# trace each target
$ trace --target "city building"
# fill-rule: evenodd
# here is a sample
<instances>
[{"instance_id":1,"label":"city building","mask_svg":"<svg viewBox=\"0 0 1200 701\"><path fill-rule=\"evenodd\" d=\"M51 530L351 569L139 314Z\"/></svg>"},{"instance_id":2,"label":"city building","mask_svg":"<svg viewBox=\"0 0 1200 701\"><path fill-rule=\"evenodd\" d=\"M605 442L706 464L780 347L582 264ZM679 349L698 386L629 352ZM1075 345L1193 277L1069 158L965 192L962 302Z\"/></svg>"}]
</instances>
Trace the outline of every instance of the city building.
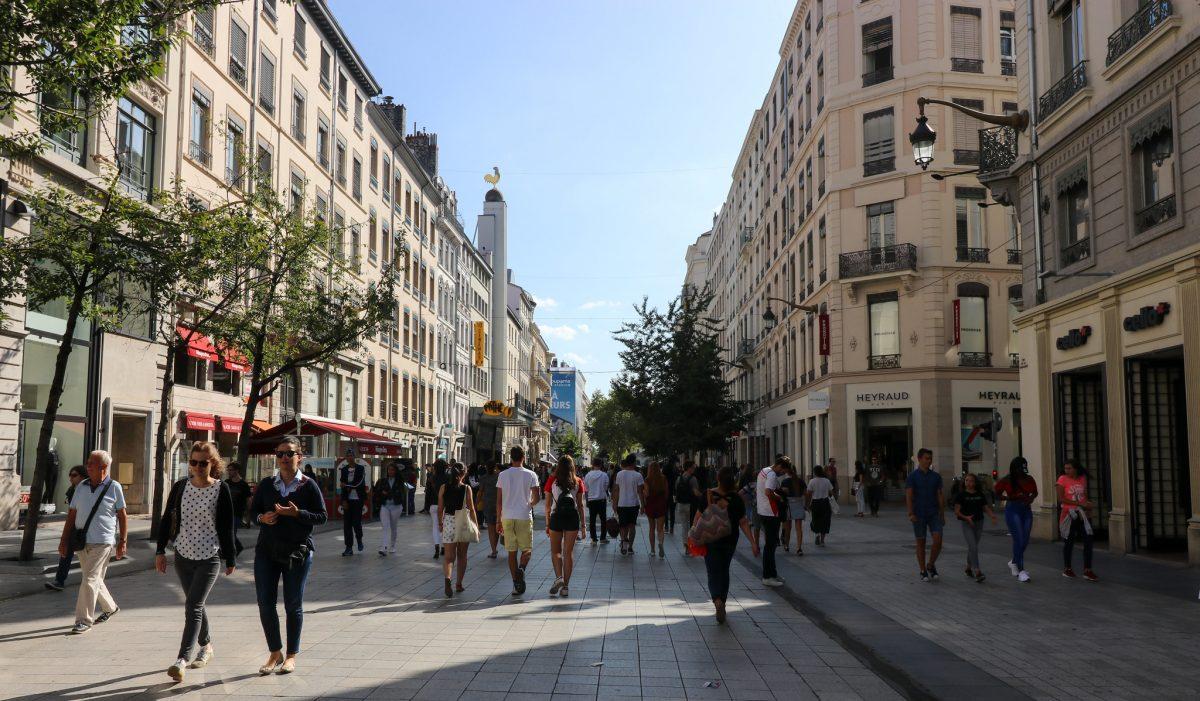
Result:
<instances>
[{"instance_id":1,"label":"city building","mask_svg":"<svg viewBox=\"0 0 1200 701\"><path fill-rule=\"evenodd\" d=\"M998 198L1013 203L1020 219L1023 242L1023 313L1016 319L1022 364L1021 393L1026 408L1025 453L1043 494L1035 510L1035 534L1050 539L1058 532L1053 484L1065 459L1078 459L1088 471L1093 526L1114 552L1185 553L1192 564L1200 564L1200 412L1193 410L1200 391L1200 239L1196 231L1200 153L1194 138L1200 95L1200 9L1195 4L1169 1L1092 3L1085 0L1056 0L1017 14L1018 102L1033 118L1022 134L998 128L984 132L982 180Z\"/></svg>"},{"instance_id":2,"label":"city building","mask_svg":"<svg viewBox=\"0 0 1200 701\"><path fill-rule=\"evenodd\" d=\"M552 426L551 431L554 436L559 436L568 431L574 432L582 448L582 454L576 457L578 464L584 464L591 456L591 441L587 432L587 424L588 400L585 374L577 368L569 366L556 358L551 358L549 365L550 398L549 413Z\"/></svg>"},{"instance_id":3,"label":"city building","mask_svg":"<svg viewBox=\"0 0 1200 701\"><path fill-rule=\"evenodd\" d=\"M1015 108L1014 5L1010 0L963 3L939 0L900 3L799 0L779 48L780 59L762 103L749 124L726 197L709 232L688 249L688 285L700 289L702 279L716 296L708 313L723 320L728 380L736 396L754 409L748 430L730 438L730 460L763 465L776 453L790 454L804 471L837 457L844 494L853 462L876 456L885 465L894 498L918 448L933 449L936 468L948 477L964 471L989 472L1021 451L1022 433L1012 298L1021 283L1015 221L1007 209L994 206L974 177L952 177L973 170L979 162L978 121L951 110L926 110L945 127L936 155L948 178L937 180L917 168L907 154L905 134L917 116L917 97L933 97L996 113ZM1004 422L995 442L987 439L994 413Z\"/></svg>"}]
</instances>

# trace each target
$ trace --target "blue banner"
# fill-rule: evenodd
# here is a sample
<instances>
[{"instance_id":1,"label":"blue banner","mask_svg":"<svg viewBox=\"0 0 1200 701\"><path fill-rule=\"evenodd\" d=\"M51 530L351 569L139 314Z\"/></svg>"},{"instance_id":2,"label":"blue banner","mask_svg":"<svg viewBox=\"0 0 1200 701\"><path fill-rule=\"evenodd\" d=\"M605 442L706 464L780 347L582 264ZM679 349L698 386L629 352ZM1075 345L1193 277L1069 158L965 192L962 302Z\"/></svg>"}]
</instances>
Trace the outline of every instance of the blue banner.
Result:
<instances>
[{"instance_id":1,"label":"blue banner","mask_svg":"<svg viewBox=\"0 0 1200 701\"><path fill-rule=\"evenodd\" d=\"M575 409L576 385L575 372L551 371L551 398L550 413L552 417L558 418L575 426L576 422Z\"/></svg>"}]
</instances>

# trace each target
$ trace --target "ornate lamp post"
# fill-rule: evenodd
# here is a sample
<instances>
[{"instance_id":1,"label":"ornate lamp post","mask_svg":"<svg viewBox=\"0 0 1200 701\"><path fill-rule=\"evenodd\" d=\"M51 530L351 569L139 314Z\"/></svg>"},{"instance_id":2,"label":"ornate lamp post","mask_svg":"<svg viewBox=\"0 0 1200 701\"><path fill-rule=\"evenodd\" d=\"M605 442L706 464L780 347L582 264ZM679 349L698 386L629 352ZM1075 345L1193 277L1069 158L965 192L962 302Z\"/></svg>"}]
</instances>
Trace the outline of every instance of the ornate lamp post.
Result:
<instances>
[{"instance_id":1,"label":"ornate lamp post","mask_svg":"<svg viewBox=\"0 0 1200 701\"><path fill-rule=\"evenodd\" d=\"M805 305L774 297L767 297L765 301L777 301L793 309L813 313L819 312L819 307L812 305ZM767 330L773 329L778 324L778 319L769 307L764 311L762 318Z\"/></svg>"},{"instance_id":2,"label":"ornate lamp post","mask_svg":"<svg viewBox=\"0 0 1200 701\"><path fill-rule=\"evenodd\" d=\"M934 146L936 139L936 131L928 124L924 109L927 104L937 104L949 107L986 123L1010 127L1018 131L1024 131L1029 125L1029 115L1027 110L999 115L977 111L952 102L935 98L918 97L917 104L920 110L916 127L909 137L913 148L914 162L925 171L933 160Z\"/></svg>"}]
</instances>

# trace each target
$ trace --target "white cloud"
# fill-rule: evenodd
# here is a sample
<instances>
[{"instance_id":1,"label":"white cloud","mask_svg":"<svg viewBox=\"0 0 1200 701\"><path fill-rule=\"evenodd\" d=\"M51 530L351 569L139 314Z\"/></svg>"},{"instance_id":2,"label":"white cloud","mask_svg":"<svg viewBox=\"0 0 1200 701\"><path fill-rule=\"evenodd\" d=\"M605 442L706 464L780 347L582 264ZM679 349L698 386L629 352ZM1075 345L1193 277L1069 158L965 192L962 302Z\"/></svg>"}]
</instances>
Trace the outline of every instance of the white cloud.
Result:
<instances>
[{"instance_id":1,"label":"white cloud","mask_svg":"<svg viewBox=\"0 0 1200 701\"><path fill-rule=\"evenodd\" d=\"M564 325L560 326L539 326L542 336L546 338L567 341L573 340L577 334L577 330L573 327L569 325Z\"/></svg>"},{"instance_id":2,"label":"white cloud","mask_svg":"<svg viewBox=\"0 0 1200 701\"><path fill-rule=\"evenodd\" d=\"M579 324L577 328L580 332L585 334L590 333L590 327L586 324Z\"/></svg>"},{"instance_id":3,"label":"white cloud","mask_svg":"<svg viewBox=\"0 0 1200 701\"><path fill-rule=\"evenodd\" d=\"M578 307L582 310L586 310L621 307L622 303L618 301L603 300L589 300Z\"/></svg>"},{"instance_id":4,"label":"white cloud","mask_svg":"<svg viewBox=\"0 0 1200 701\"><path fill-rule=\"evenodd\" d=\"M592 362L592 356L590 355L585 357L573 352L568 352L557 355L559 358L566 361L571 365L577 367L584 367Z\"/></svg>"},{"instance_id":5,"label":"white cloud","mask_svg":"<svg viewBox=\"0 0 1200 701\"><path fill-rule=\"evenodd\" d=\"M535 295L534 294L533 298L537 306L546 309L552 309L558 306L558 302L552 298L541 298Z\"/></svg>"}]
</instances>

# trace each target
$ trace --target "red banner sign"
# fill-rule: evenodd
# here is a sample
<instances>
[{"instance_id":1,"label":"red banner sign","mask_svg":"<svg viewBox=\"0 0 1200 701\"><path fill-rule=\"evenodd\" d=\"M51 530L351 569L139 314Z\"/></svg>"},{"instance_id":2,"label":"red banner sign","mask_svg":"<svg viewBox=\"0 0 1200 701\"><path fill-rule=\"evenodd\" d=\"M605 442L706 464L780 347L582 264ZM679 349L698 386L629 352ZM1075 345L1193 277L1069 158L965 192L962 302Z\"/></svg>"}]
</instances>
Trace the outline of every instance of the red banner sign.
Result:
<instances>
[{"instance_id":1,"label":"red banner sign","mask_svg":"<svg viewBox=\"0 0 1200 701\"><path fill-rule=\"evenodd\" d=\"M956 298L953 302L953 341L952 345L959 345L961 340L960 309L960 300Z\"/></svg>"},{"instance_id":2,"label":"red banner sign","mask_svg":"<svg viewBox=\"0 0 1200 701\"><path fill-rule=\"evenodd\" d=\"M818 314L819 336L819 354L822 356L830 356L830 318L828 314Z\"/></svg>"},{"instance_id":3,"label":"red banner sign","mask_svg":"<svg viewBox=\"0 0 1200 701\"><path fill-rule=\"evenodd\" d=\"M185 425L188 430L208 431L214 430L216 426L214 415L210 414L203 414L192 412L184 412L184 419Z\"/></svg>"}]
</instances>

